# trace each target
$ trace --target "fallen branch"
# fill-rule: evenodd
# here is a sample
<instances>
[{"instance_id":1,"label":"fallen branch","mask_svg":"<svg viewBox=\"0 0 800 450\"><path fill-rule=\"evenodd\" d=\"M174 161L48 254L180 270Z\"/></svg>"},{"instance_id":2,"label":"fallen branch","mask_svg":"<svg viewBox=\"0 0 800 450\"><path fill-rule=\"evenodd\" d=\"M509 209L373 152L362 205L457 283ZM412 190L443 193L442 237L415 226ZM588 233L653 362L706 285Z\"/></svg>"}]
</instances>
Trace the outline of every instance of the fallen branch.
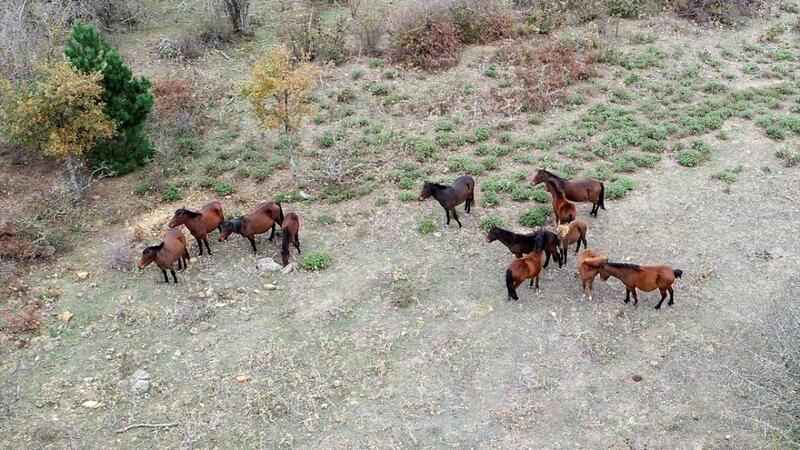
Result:
<instances>
[{"instance_id":1,"label":"fallen branch","mask_svg":"<svg viewBox=\"0 0 800 450\"><path fill-rule=\"evenodd\" d=\"M141 428L167 428L177 426L179 423L171 423L153 424L145 423L133 424L121 429L114 431L117 433L123 433L128 431L132 429Z\"/></svg>"}]
</instances>

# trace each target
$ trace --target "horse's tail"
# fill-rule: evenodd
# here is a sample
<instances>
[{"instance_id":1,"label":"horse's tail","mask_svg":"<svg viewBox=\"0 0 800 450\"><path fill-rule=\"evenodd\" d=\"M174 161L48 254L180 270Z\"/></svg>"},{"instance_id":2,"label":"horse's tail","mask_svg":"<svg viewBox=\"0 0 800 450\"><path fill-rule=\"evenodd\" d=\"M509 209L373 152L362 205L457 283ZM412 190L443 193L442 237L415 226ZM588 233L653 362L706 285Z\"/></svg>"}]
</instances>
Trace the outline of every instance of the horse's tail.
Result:
<instances>
[{"instance_id":1,"label":"horse's tail","mask_svg":"<svg viewBox=\"0 0 800 450\"><path fill-rule=\"evenodd\" d=\"M281 252L282 260L285 267L288 263L289 253L289 248L291 241L293 238L292 234L284 230L282 233L282 243Z\"/></svg>"},{"instance_id":2,"label":"horse's tail","mask_svg":"<svg viewBox=\"0 0 800 450\"><path fill-rule=\"evenodd\" d=\"M279 209L279 211L278 224L282 226L284 219L284 214L281 203L280 202L276 202L277 205Z\"/></svg>"},{"instance_id":3,"label":"horse's tail","mask_svg":"<svg viewBox=\"0 0 800 450\"><path fill-rule=\"evenodd\" d=\"M683 271L681 270L675 269L677 270L673 270L673 273L676 278L681 278L683 273Z\"/></svg>"},{"instance_id":4,"label":"horse's tail","mask_svg":"<svg viewBox=\"0 0 800 450\"><path fill-rule=\"evenodd\" d=\"M514 300L518 300L518 297L514 288L513 283L513 277L512 273L510 269L509 268L506 272L506 285L508 292L508 296Z\"/></svg>"},{"instance_id":5,"label":"horse's tail","mask_svg":"<svg viewBox=\"0 0 800 450\"><path fill-rule=\"evenodd\" d=\"M601 187L599 197L598 203L599 207L603 209L604 210L606 209L604 203L604 183L600 182Z\"/></svg>"}]
</instances>

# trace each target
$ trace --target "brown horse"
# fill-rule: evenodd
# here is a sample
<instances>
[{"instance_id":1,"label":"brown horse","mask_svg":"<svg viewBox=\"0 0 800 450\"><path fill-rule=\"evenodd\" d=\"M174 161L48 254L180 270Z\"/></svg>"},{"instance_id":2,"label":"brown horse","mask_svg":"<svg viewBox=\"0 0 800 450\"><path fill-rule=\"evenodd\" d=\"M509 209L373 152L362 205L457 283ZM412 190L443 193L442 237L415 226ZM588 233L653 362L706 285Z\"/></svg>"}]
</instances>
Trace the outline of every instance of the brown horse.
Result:
<instances>
[{"instance_id":1,"label":"brown horse","mask_svg":"<svg viewBox=\"0 0 800 450\"><path fill-rule=\"evenodd\" d=\"M163 240L159 245L147 247L143 250L141 259L138 265L139 269L143 269L151 263L155 261L162 272L166 283L170 283L166 270L169 269L176 285L178 282L173 266L177 260L179 270L187 268L190 257L187 249L185 237L181 231L177 229L169 229L166 233Z\"/></svg>"},{"instance_id":2,"label":"brown horse","mask_svg":"<svg viewBox=\"0 0 800 450\"><path fill-rule=\"evenodd\" d=\"M673 305L674 301L674 295L672 286L676 278L682 277L683 270L673 270L671 267L663 265L659 266L642 266L633 264L606 262L599 266L599 272L601 277L604 281L613 276L623 282L626 287L626 297L624 301L627 304L630 300L630 295L633 294L634 301L634 305L638 304L637 288L647 292L659 289L661 295L661 299L655 308L659 310L668 292L670 297L668 305Z\"/></svg>"},{"instance_id":3,"label":"brown horse","mask_svg":"<svg viewBox=\"0 0 800 450\"><path fill-rule=\"evenodd\" d=\"M574 202L591 202L593 205L590 215L597 216L599 209L605 210L604 199L604 183L593 179L582 179L570 180L564 179L544 169L539 169L531 182L535 185L551 180L564 192L567 199Z\"/></svg>"},{"instance_id":4,"label":"brown horse","mask_svg":"<svg viewBox=\"0 0 800 450\"><path fill-rule=\"evenodd\" d=\"M432 196L433 196L445 210L446 214L446 226L450 224L450 212L452 211L453 217L459 225L459 229L462 226L456 213L455 207L465 202L465 212L470 214L472 202L474 204L474 194L475 180L470 176L463 176L456 179L452 186L447 186L435 183L425 182L419 198L420 202Z\"/></svg>"},{"instance_id":5,"label":"brown horse","mask_svg":"<svg viewBox=\"0 0 800 450\"><path fill-rule=\"evenodd\" d=\"M301 254L299 238L299 233L302 222L298 215L294 213L290 213L286 215L282 225L282 232L283 236L281 256L282 254L282 261L284 266L288 265L290 252L290 244L293 244L297 250L298 254Z\"/></svg>"},{"instance_id":6,"label":"brown horse","mask_svg":"<svg viewBox=\"0 0 800 450\"><path fill-rule=\"evenodd\" d=\"M250 241L250 242L255 255L257 251L254 237L271 229L273 234L269 237L270 241L274 235L276 222L282 223L284 219L282 209L279 203L271 202L267 202L259 205L247 215L222 222L221 227L221 233L219 237L219 241L226 241L230 234L234 233L242 235Z\"/></svg>"},{"instance_id":7,"label":"brown horse","mask_svg":"<svg viewBox=\"0 0 800 450\"><path fill-rule=\"evenodd\" d=\"M544 251L546 258L543 267L547 268L551 255L559 264L559 268L563 265L559 250L559 238L553 233L546 230L539 230L533 233L527 234L519 234L497 227L492 227L488 233L486 238L489 243L499 240L502 243L518 258L535 251Z\"/></svg>"},{"instance_id":8,"label":"brown horse","mask_svg":"<svg viewBox=\"0 0 800 450\"><path fill-rule=\"evenodd\" d=\"M607 257L601 255L595 251L590 249L587 249L579 254L577 262L578 274L582 282L583 296L584 299L592 300L592 287L594 279L598 274L600 270L600 266L607 261Z\"/></svg>"},{"instance_id":9,"label":"brown horse","mask_svg":"<svg viewBox=\"0 0 800 450\"><path fill-rule=\"evenodd\" d=\"M509 299L518 300L516 289L524 280L528 279L532 280L530 286L533 286L535 279L535 286L538 293L539 289L539 278L542 268L542 252L535 251L522 258L515 259L508 268L506 272L506 284Z\"/></svg>"},{"instance_id":10,"label":"brown horse","mask_svg":"<svg viewBox=\"0 0 800 450\"><path fill-rule=\"evenodd\" d=\"M561 242L563 263L567 264L567 250L570 245L577 242L575 254L579 252L582 242L585 250L588 246L586 238L586 234L588 226L586 223L580 220L576 220L566 225L558 225L557 230Z\"/></svg>"},{"instance_id":11,"label":"brown horse","mask_svg":"<svg viewBox=\"0 0 800 450\"><path fill-rule=\"evenodd\" d=\"M567 200L564 192L560 189L556 183L549 180L545 182L546 188L551 193L555 220L556 225L567 224L575 220L577 213L575 205Z\"/></svg>"},{"instance_id":12,"label":"brown horse","mask_svg":"<svg viewBox=\"0 0 800 450\"><path fill-rule=\"evenodd\" d=\"M177 210L168 225L171 229L181 225L185 225L197 242L199 247L199 255L203 256L203 243L205 245L209 255L212 255L207 238L208 233L216 229L221 230L221 224L224 220L222 205L220 201L212 201L202 207L199 212L183 208Z\"/></svg>"}]
</instances>

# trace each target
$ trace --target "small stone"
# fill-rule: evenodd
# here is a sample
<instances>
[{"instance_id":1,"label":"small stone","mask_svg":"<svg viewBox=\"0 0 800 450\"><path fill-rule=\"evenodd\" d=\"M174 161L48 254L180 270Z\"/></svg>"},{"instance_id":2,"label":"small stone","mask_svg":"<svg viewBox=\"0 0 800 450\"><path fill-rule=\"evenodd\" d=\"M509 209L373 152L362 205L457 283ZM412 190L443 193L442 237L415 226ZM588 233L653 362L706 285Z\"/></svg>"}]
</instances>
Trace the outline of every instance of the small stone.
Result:
<instances>
[{"instance_id":1,"label":"small stone","mask_svg":"<svg viewBox=\"0 0 800 450\"><path fill-rule=\"evenodd\" d=\"M64 311L58 315L58 317L61 321L65 322L69 322L74 315L69 311Z\"/></svg>"},{"instance_id":2,"label":"small stone","mask_svg":"<svg viewBox=\"0 0 800 450\"><path fill-rule=\"evenodd\" d=\"M633 375L632 378L633 381L638 383L639 382L643 380L642 376L638 375Z\"/></svg>"},{"instance_id":3,"label":"small stone","mask_svg":"<svg viewBox=\"0 0 800 450\"><path fill-rule=\"evenodd\" d=\"M295 264L293 263L287 264L281 271L282 274L288 274L295 270Z\"/></svg>"},{"instance_id":4,"label":"small stone","mask_svg":"<svg viewBox=\"0 0 800 450\"><path fill-rule=\"evenodd\" d=\"M78 271L80 272L76 272L76 275L79 280L84 280L88 278L89 274L89 272L83 271Z\"/></svg>"},{"instance_id":5,"label":"small stone","mask_svg":"<svg viewBox=\"0 0 800 450\"><path fill-rule=\"evenodd\" d=\"M86 408L92 409L96 409L103 405L102 404L102 403L93 400L89 400L82 403L82 406Z\"/></svg>"},{"instance_id":6,"label":"small stone","mask_svg":"<svg viewBox=\"0 0 800 450\"><path fill-rule=\"evenodd\" d=\"M256 265L257 270L261 272L276 272L281 271L282 267L281 265L277 263L271 258L262 258L257 260Z\"/></svg>"},{"instance_id":7,"label":"small stone","mask_svg":"<svg viewBox=\"0 0 800 450\"><path fill-rule=\"evenodd\" d=\"M309 200L313 197L302 190L298 192L299 197L300 197L304 200Z\"/></svg>"},{"instance_id":8,"label":"small stone","mask_svg":"<svg viewBox=\"0 0 800 450\"><path fill-rule=\"evenodd\" d=\"M270 291L277 290L277 286L273 284L266 284L262 287L266 290Z\"/></svg>"},{"instance_id":9,"label":"small stone","mask_svg":"<svg viewBox=\"0 0 800 450\"><path fill-rule=\"evenodd\" d=\"M650 363L652 367L657 367L659 363L657 363L659 362L654 360L650 362Z\"/></svg>"},{"instance_id":10,"label":"small stone","mask_svg":"<svg viewBox=\"0 0 800 450\"><path fill-rule=\"evenodd\" d=\"M245 383L251 380L251 377L248 375L241 374L243 375L239 375L236 377L236 381L240 383Z\"/></svg>"},{"instance_id":11,"label":"small stone","mask_svg":"<svg viewBox=\"0 0 800 450\"><path fill-rule=\"evenodd\" d=\"M135 393L139 395L145 394L150 391L151 383L151 377L149 373L142 369L138 369L131 377L130 382L131 390Z\"/></svg>"},{"instance_id":12,"label":"small stone","mask_svg":"<svg viewBox=\"0 0 800 450\"><path fill-rule=\"evenodd\" d=\"M730 435L725 435L725 439L728 440L729 440L733 437Z\"/></svg>"}]
</instances>

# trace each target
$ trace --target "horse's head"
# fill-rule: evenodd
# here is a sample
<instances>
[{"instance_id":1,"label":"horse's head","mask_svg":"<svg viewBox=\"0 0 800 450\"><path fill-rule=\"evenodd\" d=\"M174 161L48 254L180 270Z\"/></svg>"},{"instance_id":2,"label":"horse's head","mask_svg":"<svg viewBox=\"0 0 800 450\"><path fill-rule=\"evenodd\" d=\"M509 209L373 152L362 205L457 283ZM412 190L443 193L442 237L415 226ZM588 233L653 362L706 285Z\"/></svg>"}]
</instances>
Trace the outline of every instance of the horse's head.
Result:
<instances>
[{"instance_id":1,"label":"horse's head","mask_svg":"<svg viewBox=\"0 0 800 450\"><path fill-rule=\"evenodd\" d=\"M535 175L532 179L532 183L533 185L537 185L545 181L549 178L547 172L542 169L538 169Z\"/></svg>"},{"instance_id":2,"label":"horse's head","mask_svg":"<svg viewBox=\"0 0 800 450\"><path fill-rule=\"evenodd\" d=\"M161 247L161 245L154 246L146 247L142 252L142 256L138 264L139 269L143 269L154 261L157 257L158 251Z\"/></svg>"},{"instance_id":3,"label":"horse's head","mask_svg":"<svg viewBox=\"0 0 800 450\"><path fill-rule=\"evenodd\" d=\"M231 234L239 231L240 227L240 219L233 219L235 220L223 221L220 226L221 230L218 240L221 242L226 240Z\"/></svg>"},{"instance_id":4,"label":"horse's head","mask_svg":"<svg viewBox=\"0 0 800 450\"><path fill-rule=\"evenodd\" d=\"M496 226L492 226L492 227L487 234L486 238L487 242L491 243L498 239L498 229Z\"/></svg>"},{"instance_id":5,"label":"horse's head","mask_svg":"<svg viewBox=\"0 0 800 450\"><path fill-rule=\"evenodd\" d=\"M432 195L433 195L434 189L434 184L429 182L425 182L422 189L421 193L419 197L419 201L422 201L428 198Z\"/></svg>"},{"instance_id":6,"label":"horse's head","mask_svg":"<svg viewBox=\"0 0 800 450\"><path fill-rule=\"evenodd\" d=\"M569 233L570 229L569 225L558 225L557 228L557 235L562 239L566 237Z\"/></svg>"}]
</instances>

